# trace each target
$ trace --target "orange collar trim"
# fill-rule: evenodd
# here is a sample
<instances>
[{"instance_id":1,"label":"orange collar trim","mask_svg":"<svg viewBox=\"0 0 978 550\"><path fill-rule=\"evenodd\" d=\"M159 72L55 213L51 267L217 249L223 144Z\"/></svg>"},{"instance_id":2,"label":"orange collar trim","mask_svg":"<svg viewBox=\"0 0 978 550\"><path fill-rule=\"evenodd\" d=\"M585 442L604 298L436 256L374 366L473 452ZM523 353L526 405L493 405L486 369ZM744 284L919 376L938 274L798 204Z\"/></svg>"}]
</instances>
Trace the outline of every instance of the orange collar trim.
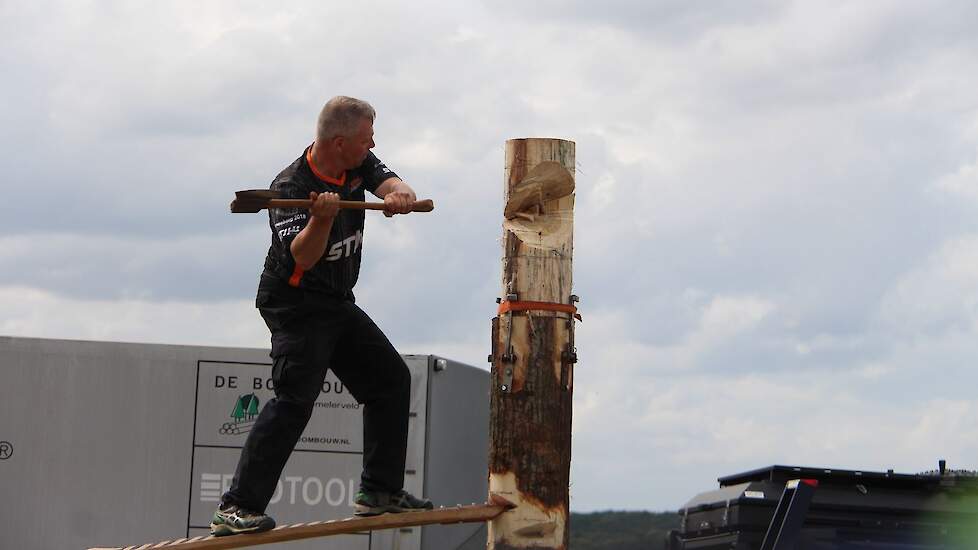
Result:
<instances>
[{"instance_id":1,"label":"orange collar trim","mask_svg":"<svg viewBox=\"0 0 978 550\"><path fill-rule=\"evenodd\" d=\"M321 174L316 168L312 160L311 154L312 146L310 146L306 151L306 161L312 172L317 178L327 183L338 186L343 186L345 183L347 174L345 170L339 179L334 178Z\"/></svg>"}]
</instances>

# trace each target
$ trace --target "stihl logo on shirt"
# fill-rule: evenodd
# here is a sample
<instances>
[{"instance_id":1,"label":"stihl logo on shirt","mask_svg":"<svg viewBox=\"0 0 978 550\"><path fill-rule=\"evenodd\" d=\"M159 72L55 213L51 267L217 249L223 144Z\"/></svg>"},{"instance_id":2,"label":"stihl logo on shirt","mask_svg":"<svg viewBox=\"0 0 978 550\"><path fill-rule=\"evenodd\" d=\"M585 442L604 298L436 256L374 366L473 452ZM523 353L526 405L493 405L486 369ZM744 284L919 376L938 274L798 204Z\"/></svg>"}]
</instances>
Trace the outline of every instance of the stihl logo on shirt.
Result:
<instances>
[{"instance_id":1,"label":"stihl logo on shirt","mask_svg":"<svg viewBox=\"0 0 978 550\"><path fill-rule=\"evenodd\" d=\"M278 231L279 238L283 239L289 236L296 235L300 232L302 228L298 226L294 226L284 229Z\"/></svg>"},{"instance_id":2,"label":"stihl logo on shirt","mask_svg":"<svg viewBox=\"0 0 978 550\"><path fill-rule=\"evenodd\" d=\"M287 224L292 224L291 226L276 230L280 239L284 239L289 236L296 235L301 231L302 227L301 225L296 225L307 219L308 215L305 213L301 213L274 223L275 228L279 228Z\"/></svg>"},{"instance_id":3,"label":"stihl logo on shirt","mask_svg":"<svg viewBox=\"0 0 978 550\"><path fill-rule=\"evenodd\" d=\"M325 259L329 262L335 261L350 256L358 251L362 243L362 230L357 230L355 234L341 241L336 243L331 246Z\"/></svg>"}]
</instances>

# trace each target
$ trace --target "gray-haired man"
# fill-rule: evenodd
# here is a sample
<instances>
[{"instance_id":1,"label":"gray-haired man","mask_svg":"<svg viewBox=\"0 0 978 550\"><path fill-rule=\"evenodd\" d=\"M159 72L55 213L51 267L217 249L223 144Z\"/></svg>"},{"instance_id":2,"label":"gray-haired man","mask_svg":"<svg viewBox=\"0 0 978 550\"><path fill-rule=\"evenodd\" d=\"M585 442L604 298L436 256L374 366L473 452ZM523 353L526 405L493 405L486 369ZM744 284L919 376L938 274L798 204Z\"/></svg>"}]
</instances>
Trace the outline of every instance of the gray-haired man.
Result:
<instances>
[{"instance_id":1,"label":"gray-haired man","mask_svg":"<svg viewBox=\"0 0 978 550\"><path fill-rule=\"evenodd\" d=\"M270 187L286 198L311 198L314 202L310 210L268 210L272 237L255 302L271 333L272 378L276 397L268 401L248 435L232 482L212 520L211 532L217 536L270 530L276 522L264 512L285 465L311 415L327 370L331 369L363 407L364 435L363 473L355 503L357 516L433 508L430 501L414 497L403 490L409 409L410 375L405 363L383 333L355 303L352 290L358 278L364 225L364 211L337 208L337 200L364 200L366 190L384 200L386 216L409 213L416 193L370 151L374 147L373 134L374 109L362 100L341 96L330 99L319 114L316 141L274 179Z\"/></svg>"}]
</instances>

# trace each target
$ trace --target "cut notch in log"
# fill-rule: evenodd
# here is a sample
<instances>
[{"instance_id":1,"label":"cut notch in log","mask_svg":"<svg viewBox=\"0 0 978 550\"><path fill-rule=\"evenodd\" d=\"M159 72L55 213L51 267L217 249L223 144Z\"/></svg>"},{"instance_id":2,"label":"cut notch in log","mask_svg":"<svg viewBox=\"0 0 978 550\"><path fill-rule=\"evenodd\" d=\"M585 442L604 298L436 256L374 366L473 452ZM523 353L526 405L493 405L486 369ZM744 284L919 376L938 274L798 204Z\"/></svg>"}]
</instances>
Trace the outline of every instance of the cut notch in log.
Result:
<instances>
[{"instance_id":1,"label":"cut notch in log","mask_svg":"<svg viewBox=\"0 0 978 550\"><path fill-rule=\"evenodd\" d=\"M542 161L531 169L523 178L509 189L507 200L504 209L504 218L511 219L530 208L539 207L545 202L558 199L574 193L575 183L573 175L563 166L559 163L554 161Z\"/></svg>"}]
</instances>

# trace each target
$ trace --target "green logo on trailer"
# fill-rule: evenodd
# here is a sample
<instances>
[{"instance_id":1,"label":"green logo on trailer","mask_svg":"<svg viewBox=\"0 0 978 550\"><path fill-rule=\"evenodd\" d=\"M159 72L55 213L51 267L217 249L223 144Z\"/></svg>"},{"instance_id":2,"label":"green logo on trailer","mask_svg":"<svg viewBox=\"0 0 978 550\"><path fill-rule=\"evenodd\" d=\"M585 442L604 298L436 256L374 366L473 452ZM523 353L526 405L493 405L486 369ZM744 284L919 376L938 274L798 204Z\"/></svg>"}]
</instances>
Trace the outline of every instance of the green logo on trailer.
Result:
<instances>
[{"instance_id":1,"label":"green logo on trailer","mask_svg":"<svg viewBox=\"0 0 978 550\"><path fill-rule=\"evenodd\" d=\"M219 430L222 435L239 435L248 433L254 423L254 419L259 415L260 403L258 397L253 393L250 394L242 395L237 398L230 414L231 422L225 422Z\"/></svg>"}]
</instances>

